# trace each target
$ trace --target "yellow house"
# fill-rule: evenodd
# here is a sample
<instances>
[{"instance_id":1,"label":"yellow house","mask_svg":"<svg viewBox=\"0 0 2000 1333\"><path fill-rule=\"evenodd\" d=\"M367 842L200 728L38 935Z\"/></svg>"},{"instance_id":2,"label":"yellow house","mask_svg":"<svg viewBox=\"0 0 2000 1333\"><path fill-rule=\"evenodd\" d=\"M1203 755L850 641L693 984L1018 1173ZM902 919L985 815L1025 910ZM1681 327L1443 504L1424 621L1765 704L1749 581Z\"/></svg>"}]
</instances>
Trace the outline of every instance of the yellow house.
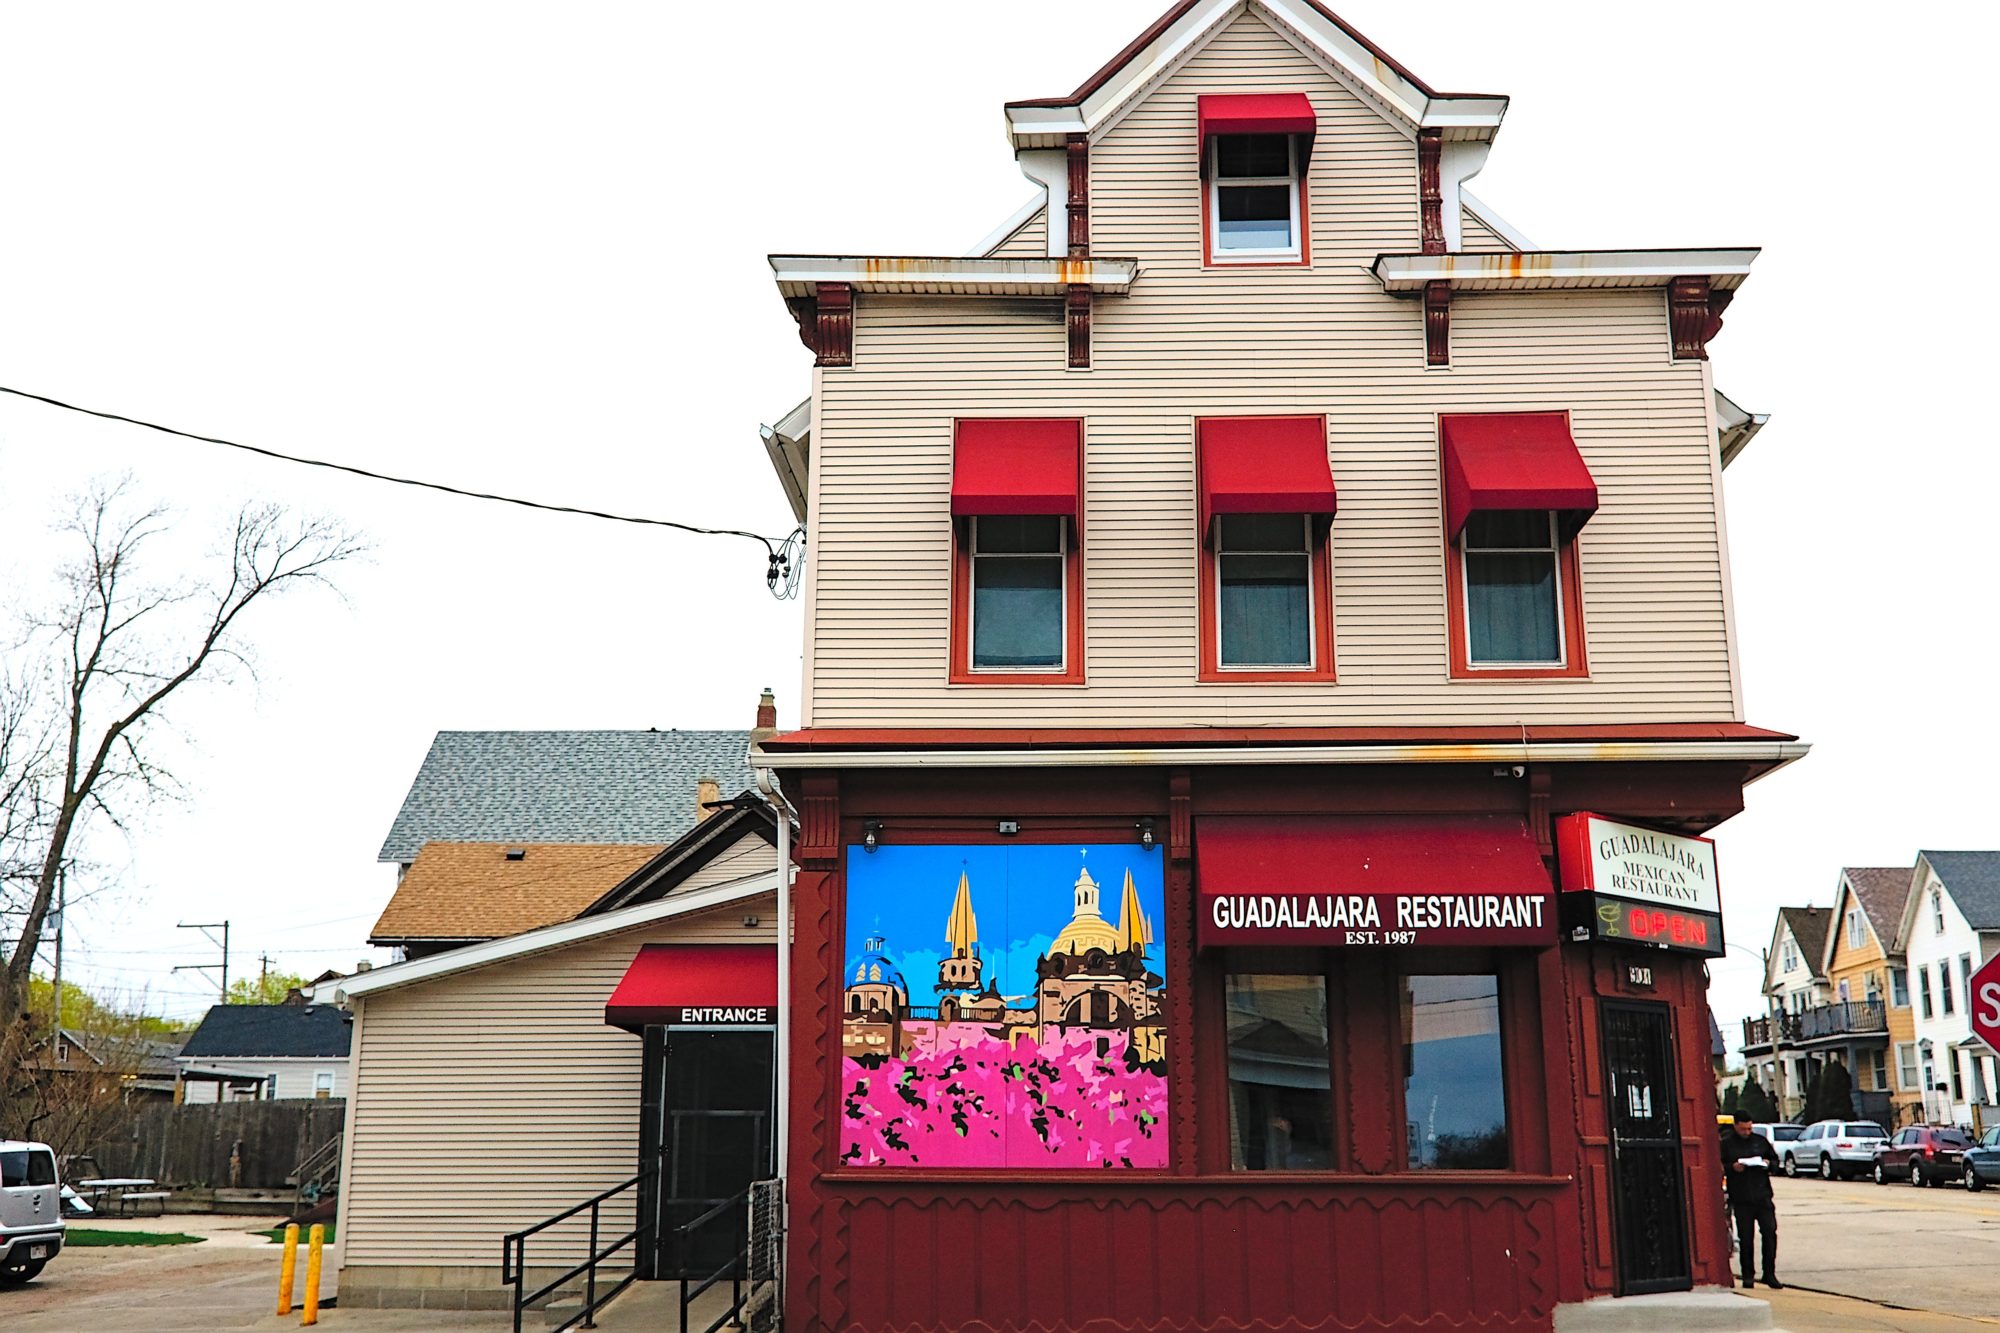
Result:
<instances>
[{"instance_id":1,"label":"yellow house","mask_svg":"<svg viewBox=\"0 0 2000 1333\"><path fill-rule=\"evenodd\" d=\"M1847 1064L1852 1076L1857 1111L1894 1127L1920 1119L1922 1098L1906 968L1883 941L1893 941L1912 873L1908 867L1847 867L1842 870L1824 947L1823 968L1832 992L1829 1004L1801 1015L1802 1037Z\"/></svg>"}]
</instances>

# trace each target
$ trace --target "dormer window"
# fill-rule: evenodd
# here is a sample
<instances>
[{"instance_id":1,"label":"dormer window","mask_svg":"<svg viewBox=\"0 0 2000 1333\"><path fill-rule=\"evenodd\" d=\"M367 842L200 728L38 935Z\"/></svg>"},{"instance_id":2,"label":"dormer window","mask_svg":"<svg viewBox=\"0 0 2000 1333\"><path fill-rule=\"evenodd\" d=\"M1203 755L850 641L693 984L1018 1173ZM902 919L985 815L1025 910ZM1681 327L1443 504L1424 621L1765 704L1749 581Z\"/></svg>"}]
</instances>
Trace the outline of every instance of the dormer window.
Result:
<instances>
[{"instance_id":1,"label":"dormer window","mask_svg":"<svg viewBox=\"0 0 2000 1333\"><path fill-rule=\"evenodd\" d=\"M1235 259L1296 260L1300 253L1300 188L1295 135L1220 135L1210 140L1210 215L1213 221L1211 256L1216 263Z\"/></svg>"},{"instance_id":2,"label":"dormer window","mask_svg":"<svg viewBox=\"0 0 2000 1333\"><path fill-rule=\"evenodd\" d=\"M1305 173L1317 121L1310 100L1302 93L1209 95L1198 98L1205 262L1212 264L1302 264L1309 261Z\"/></svg>"}]
</instances>

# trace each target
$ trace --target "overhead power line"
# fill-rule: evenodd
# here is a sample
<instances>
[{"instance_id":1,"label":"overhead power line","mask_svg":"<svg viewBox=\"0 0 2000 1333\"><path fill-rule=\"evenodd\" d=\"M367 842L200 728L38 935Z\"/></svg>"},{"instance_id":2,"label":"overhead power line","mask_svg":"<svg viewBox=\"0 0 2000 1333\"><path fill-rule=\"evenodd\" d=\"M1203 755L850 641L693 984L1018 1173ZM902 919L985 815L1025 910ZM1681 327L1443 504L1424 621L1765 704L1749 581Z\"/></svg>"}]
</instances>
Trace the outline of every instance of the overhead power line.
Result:
<instances>
[{"instance_id":1,"label":"overhead power line","mask_svg":"<svg viewBox=\"0 0 2000 1333\"><path fill-rule=\"evenodd\" d=\"M801 526L783 538L772 538L746 530L707 527L665 519L621 514L584 507L569 506L475 490L434 481L398 476L334 461L311 458L223 438L200 434L129 416L83 406L7 386L0 386L0 392L67 411L139 427L183 439L229 448L288 463L337 471L371 480L440 492L464 498L499 503L529 509L634 525L661 527L695 535L737 537L760 543L767 556L766 583L779 599L790 597L796 589L805 530Z\"/></svg>"}]
</instances>

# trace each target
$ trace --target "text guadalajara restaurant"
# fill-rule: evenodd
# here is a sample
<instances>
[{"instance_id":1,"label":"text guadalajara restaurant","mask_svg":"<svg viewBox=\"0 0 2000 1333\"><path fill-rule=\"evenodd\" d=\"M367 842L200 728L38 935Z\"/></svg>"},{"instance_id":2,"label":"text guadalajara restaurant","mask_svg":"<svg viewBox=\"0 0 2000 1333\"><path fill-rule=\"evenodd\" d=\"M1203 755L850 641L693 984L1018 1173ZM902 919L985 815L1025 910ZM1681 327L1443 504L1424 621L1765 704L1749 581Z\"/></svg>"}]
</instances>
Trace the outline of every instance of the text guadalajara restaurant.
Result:
<instances>
[{"instance_id":1,"label":"text guadalajara restaurant","mask_svg":"<svg viewBox=\"0 0 2000 1333\"><path fill-rule=\"evenodd\" d=\"M1742 812L1744 786L1805 753L1795 737L1746 725L1734 662L1720 470L1756 428L1715 391L1705 351L1753 251L1537 251L1468 194L1506 99L1435 92L1311 0L1183 0L1072 96L1009 105L1009 137L1039 195L975 257L775 255L774 276L814 358L811 396L764 437L811 542L803 724L752 755L797 812L781 1149L787 1203L785 1321L793 1330L976 1331L1550 1327L1561 1305L1728 1283L1704 965L1724 949L1713 827Z\"/></svg>"}]
</instances>

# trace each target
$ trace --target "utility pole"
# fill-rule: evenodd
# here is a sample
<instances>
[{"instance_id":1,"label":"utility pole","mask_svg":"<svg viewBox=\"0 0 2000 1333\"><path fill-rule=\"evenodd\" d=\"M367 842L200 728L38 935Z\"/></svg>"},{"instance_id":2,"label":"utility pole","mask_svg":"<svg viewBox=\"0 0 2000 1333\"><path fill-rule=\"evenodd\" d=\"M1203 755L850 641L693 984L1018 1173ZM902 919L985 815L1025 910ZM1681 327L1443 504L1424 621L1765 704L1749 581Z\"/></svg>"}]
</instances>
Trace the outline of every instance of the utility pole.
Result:
<instances>
[{"instance_id":1,"label":"utility pole","mask_svg":"<svg viewBox=\"0 0 2000 1333\"><path fill-rule=\"evenodd\" d=\"M66 867L59 867L55 907L50 919L53 923L50 932L54 937L54 950L52 1008L53 1012L52 1037L60 1044L63 1021L62 957L64 914L66 899Z\"/></svg>"},{"instance_id":2,"label":"utility pole","mask_svg":"<svg viewBox=\"0 0 2000 1333\"><path fill-rule=\"evenodd\" d=\"M221 1003L228 1003L228 967L230 922L225 920L218 923L177 923L178 929L195 929L201 931L211 944L218 945L221 951L220 974ZM186 970L204 971L216 968L216 964L178 965L171 969L175 972ZM207 932L218 929L222 932L220 940Z\"/></svg>"}]
</instances>

